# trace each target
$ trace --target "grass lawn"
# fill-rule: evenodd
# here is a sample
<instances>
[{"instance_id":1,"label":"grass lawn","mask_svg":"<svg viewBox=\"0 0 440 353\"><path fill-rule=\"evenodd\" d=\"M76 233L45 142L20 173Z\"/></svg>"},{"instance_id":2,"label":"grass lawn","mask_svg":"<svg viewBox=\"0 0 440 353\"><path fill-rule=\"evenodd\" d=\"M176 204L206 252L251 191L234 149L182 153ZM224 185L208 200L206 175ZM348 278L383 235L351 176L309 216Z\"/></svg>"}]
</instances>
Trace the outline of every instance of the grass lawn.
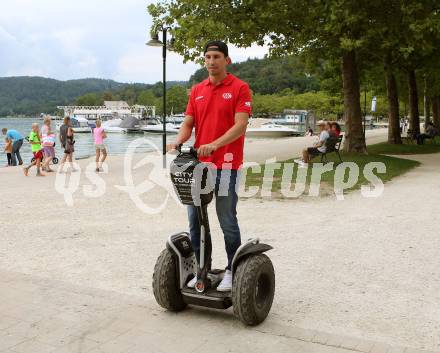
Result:
<instances>
[{"instance_id":1,"label":"grass lawn","mask_svg":"<svg viewBox=\"0 0 440 353\"><path fill-rule=\"evenodd\" d=\"M436 153L440 152L440 143L434 144L430 142L426 142L422 145L412 144L405 144L397 145L386 143L387 142L367 146L367 150L369 154L380 154L397 155L420 154L425 154ZM440 140L438 136L436 141Z\"/></svg>"},{"instance_id":2,"label":"grass lawn","mask_svg":"<svg viewBox=\"0 0 440 353\"><path fill-rule=\"evenodd\" d=\"M338 168L346 167L342 182L346 182L349 178L349 173L356 174L359 170L359 175L356 182L351 186L347 187L344 191L357 190L363 185L371 184L371 182L364 174L364 169L367 164L371 162L376 162L383 163L386 171L382 174L376 169L372 169L373 173L385 183L395 177L401 175L420 164L419 162L411 160L388 156L389 155L403 155L440 153L440 144L434 144L426 141L424 145L410 144L405 143L400 145L394 145L386 142L367 146L368 155L361 155L341 152L342 158L344 162L352 162L351 168L345 163ZM259 187L259 193L255 196L263 196L260 190L264 189L267 191L271 189L273 198L283 198L282 188L287 189L290 182L290 190L294 189L298 174L298 165L291 160L279 162L280 165L269 164L265 166L260 164L261 172L253 172L250 168L246 172L245 191L250 187ZM321 194L329 194L333 193L338 164L338 157L333 153L328 156L329 162L334 162L332 169L322 173L320 178L314 180L320 180ZM309 166L305 180L306 187L304 194L307 194L312 179L312 175L319 176L320 161L320 157L316 157ZM272 175L271 169L273 169L273 178L269 177ZM339 168L339 176L343 171ZM266 179L264 178L266 170Z\"/></svg>"},{"instance_id":3,"label":"grass lawn","mask_svg":"<svg viewBox=\"0 0 440 353\"><path fill-rule=\"evenodd\" d=\"M348 179L350 173L356 174L356 169L360 171L356 182L351 187L347 187L344 191L359 189L362 185L371 184L364 174L364 169L367 164L371 162L379 162L384 164L386 170L385 173L380 173L374 168L373 173L385 183L395 177L404 173L420 164L419 162L410 160L376 154L361 155L348 153L341 153L344 162L352 162L352 169L348 169L348 164L344 163L339 168L339 173L342 173L342 167L346 167L343 179L345 183ZM249 168L246 172L246 191L250 186L254 186L260 187L257 197L261 196L262 183L264 182L268 191L271 184L266 182L271 178L264 178L265 169L267 169L267 177L272 173L268 172L273 168L273 181L271 187L273 198L283 198L282 187L287 188L286 184L282 185L283 173L285 177L284 183L291 183L290 190L294 190L298 172L298 166L292 159L283 162L275 169L273 164L261 165L261 172L255 173ZM328 157L329 162L334 162L332 169L323 173L321 177L321 190L320 195L333 193L335 178L335 173L338 166L337 162L338 160L333 152ZM320 157L314 159L314 167L310 164L307 171L305 195L307 195L313 173L315 176L319 173ZM287 177L290 171L292 177Z\"/></svg>"}]
</instances>

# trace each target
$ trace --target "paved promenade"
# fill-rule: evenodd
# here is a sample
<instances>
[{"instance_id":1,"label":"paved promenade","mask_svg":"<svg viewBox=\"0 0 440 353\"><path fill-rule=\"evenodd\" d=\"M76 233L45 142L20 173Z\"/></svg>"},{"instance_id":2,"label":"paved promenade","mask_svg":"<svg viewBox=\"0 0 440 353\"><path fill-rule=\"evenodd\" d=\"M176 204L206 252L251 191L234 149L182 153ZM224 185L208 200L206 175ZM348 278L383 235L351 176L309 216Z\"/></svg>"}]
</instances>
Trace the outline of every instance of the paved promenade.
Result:
<instances>
[{"instance_id":1,"label":"paved promenade","mask_svg":"<svg viewBox=\"0 0 440 353\"><path fill-rule=\"evenodd\" d=\"M84 170L90 161L80 160L79 187L72 195L73 206L67 206L64 197L55 190L55 174L42 178L24 177L18 168L1 168L3 206L0 221L0 352L14 353L74 353L197 352L201 350L208 352L401 353L440 352L440 227L437 220L440 213L440 155L406 156L421 161L420 166L387 184L380 198L364 198L358 190L346 195L344 201L337 201L334 196L278 200L246 199L239 202L238 214L243 235L259 237L274 247L269 253L276 271L276 292L273 307L266 321L258 327L246 328L234 318L231 311L214 311L191 308L179 314L167 313L155 303L151 286L152 271L157 257L164 246L167 235L186 228L186 211L170 197L164 209L156 214L143 214L128 194L115 185L124 185L123 157L109 157L109 174L100 174L107 191L99 197L92 197L84 191L93 187ZM225 263L224 245L214 207L210 206L214 267L222 267ZM162 204L166 193L159 186L142 195L142 201L151 206ZM138 184L146 176L146 167L133 170L133 180Z\"/></svg>"},{"instance_id":2,"label":"paved promenade","mask_svg":"<svg viewBox=\"0 0 440 353\"><path fill-rule=\"evenodd\" d=\"M2 298L0 306L0 353L74 353L78 352L101 353L149 353L174 352L187 353L203 351L215 353L232 352L262 352L345 353L354 352L377 353L421 353L426 351L389 345L378 342L370 341L291 326L277 324L276 320L270 319L258 327L247 328L235 320L230 311L213 313L208 310L200 310L190 309L178 314L164 312L151 300L143 300L109 291L99 290L7 271L0 271L0 291Z\"/></svg>"}]
</instances>

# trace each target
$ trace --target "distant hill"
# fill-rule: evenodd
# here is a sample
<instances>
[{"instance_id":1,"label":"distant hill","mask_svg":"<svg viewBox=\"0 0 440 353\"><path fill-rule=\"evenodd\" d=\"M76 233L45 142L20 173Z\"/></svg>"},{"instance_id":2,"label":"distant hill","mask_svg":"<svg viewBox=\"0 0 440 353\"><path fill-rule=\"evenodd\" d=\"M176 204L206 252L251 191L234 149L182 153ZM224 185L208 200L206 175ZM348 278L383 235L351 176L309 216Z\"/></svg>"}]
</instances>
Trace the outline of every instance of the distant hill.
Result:
<instances>
[{"instance_id":1,"label":"distant hill","mask_svg":"<svg viewBox=\"0 0 440 353\"><path fill-rule=\"evenodd\" d=\"M22 76L24 77L4 77L0 78L0 116L17 115L34 115L42 112L47 113L55 113L57 105L73 104L78 97L88 93L117 92L129 87L137 89L149 89L158 85L154 85L137 83L131 84L125 83L121 83L111 80L91 78L63 81L47 78ZM178 85L186 85L188 82L167 82L168 86Z\"/></svg>"},{"instance_id":2,"label":"distant hill","mask_svg":"<svg viewBox=\"0 0 440 353\"><path fill-rule=\"evenodd\" d=\"M96 79L92 78L64 81L40 77L26 77L6 77L0 78L0 116L24 114L26 115L35 114L42 112L53 112L57 105L68 104L75 100L75 98L86 93L93 92L99 92L107 90L116 90L121 88L125 85L111 80Z\"/></svg>"},{"instance_id":3,"label":"distant hill","mask_svg":"<svg viewBox=\"0 0 440 353\"><path fill-rule=\"evenodd\" d=\"M298 93L303 93L309 91L317 91L321 88L318 79L312 75L308 74L304 65L299 58L292 56L277 58L249 59L243 62L229 65L227 70L241 79L249 83L250 87L254 93L265 94L271 94L280 92L286 89L293 90ZM208 74L206 68L198 69L191 77L190 84L198 83L207 78Z\"/></svg>"},{"instance_id":4,"label":"distant hill","mask_svg":"<svg viewBox=\"0 0 440 353\"><path fill-rule=\"evenodd\" d=\"M41 113L56 113L56 105L67 105L77 102L102 102L104 98L126 100L130 105L138 102L139 95L144 91L149 90L153 96L157 98L162 96L162 83L158 82L152 85L136 83L132 84L122 83L111 80L91 78L63 81L40 77L26 77L6 77L0 78L0 116L17 115L33 115ZM320 82L315 76L308 74L304 65L297 57L289 56L290 57L276 58L250 59L244 62L229 65L228 70L249 83L254 93L263 94L288 93L292 90L297 93L301 93L320 90ZM189 81L167 81L167 89L177 85L190 86L207 78L207 70L203 68L196 71L191 77ZM153 102L151 98L145 101L157 105L160 111L160 102Z\"/></svg>"}]
</instances>

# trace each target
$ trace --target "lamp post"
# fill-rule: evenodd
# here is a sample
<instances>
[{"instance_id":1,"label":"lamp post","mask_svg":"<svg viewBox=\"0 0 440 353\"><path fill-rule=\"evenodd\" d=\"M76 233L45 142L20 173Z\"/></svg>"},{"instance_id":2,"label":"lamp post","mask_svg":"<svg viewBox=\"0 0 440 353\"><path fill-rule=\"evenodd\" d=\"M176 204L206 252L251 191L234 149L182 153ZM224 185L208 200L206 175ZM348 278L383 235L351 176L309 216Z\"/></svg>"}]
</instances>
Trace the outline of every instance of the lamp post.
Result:
<instances>
[{"instance_id":1,"label":"lamp post","mask_svg":"<svg viewBox=\"0 0 440 353\"><path fill-rule=\"evenodd\" d=\"M150 40L145 45L157 47L162 47L163 69L163 140L162 138L163 146L163 168L166 168L166 62L167 40L167 31L171 29L171 27L164 26L160 26L155 29L162 32L162 41L159 40L159 37L157 32L153 34ZM172 39L170 45L173 41ZM168 47L171 49L171 46Z\"/></svg>"}]
</instances>

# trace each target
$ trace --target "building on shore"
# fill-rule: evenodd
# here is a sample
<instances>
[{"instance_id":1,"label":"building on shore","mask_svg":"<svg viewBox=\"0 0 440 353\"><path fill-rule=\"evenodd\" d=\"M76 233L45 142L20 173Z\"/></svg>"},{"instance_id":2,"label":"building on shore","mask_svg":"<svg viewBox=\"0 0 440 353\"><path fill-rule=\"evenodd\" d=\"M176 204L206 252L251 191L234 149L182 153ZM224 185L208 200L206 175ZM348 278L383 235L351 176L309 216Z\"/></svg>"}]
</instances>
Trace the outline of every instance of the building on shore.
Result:
<instances>
[{"instance_id":1,"label":"building on shore","mask_svg":"<svg viewBox=\"0 0 440 353\"><path fill-rule=\"evenodd\" d=\"M155 106L134 105L130 106L124 101L104 101L104 106L57 106L58 109L63 111L63 116L69 116L73 118L80 117L85 118L88 120L95 120L97 119L106 120L131 116L141 119L155 116Z\"/></svg>"}]
</instances>

